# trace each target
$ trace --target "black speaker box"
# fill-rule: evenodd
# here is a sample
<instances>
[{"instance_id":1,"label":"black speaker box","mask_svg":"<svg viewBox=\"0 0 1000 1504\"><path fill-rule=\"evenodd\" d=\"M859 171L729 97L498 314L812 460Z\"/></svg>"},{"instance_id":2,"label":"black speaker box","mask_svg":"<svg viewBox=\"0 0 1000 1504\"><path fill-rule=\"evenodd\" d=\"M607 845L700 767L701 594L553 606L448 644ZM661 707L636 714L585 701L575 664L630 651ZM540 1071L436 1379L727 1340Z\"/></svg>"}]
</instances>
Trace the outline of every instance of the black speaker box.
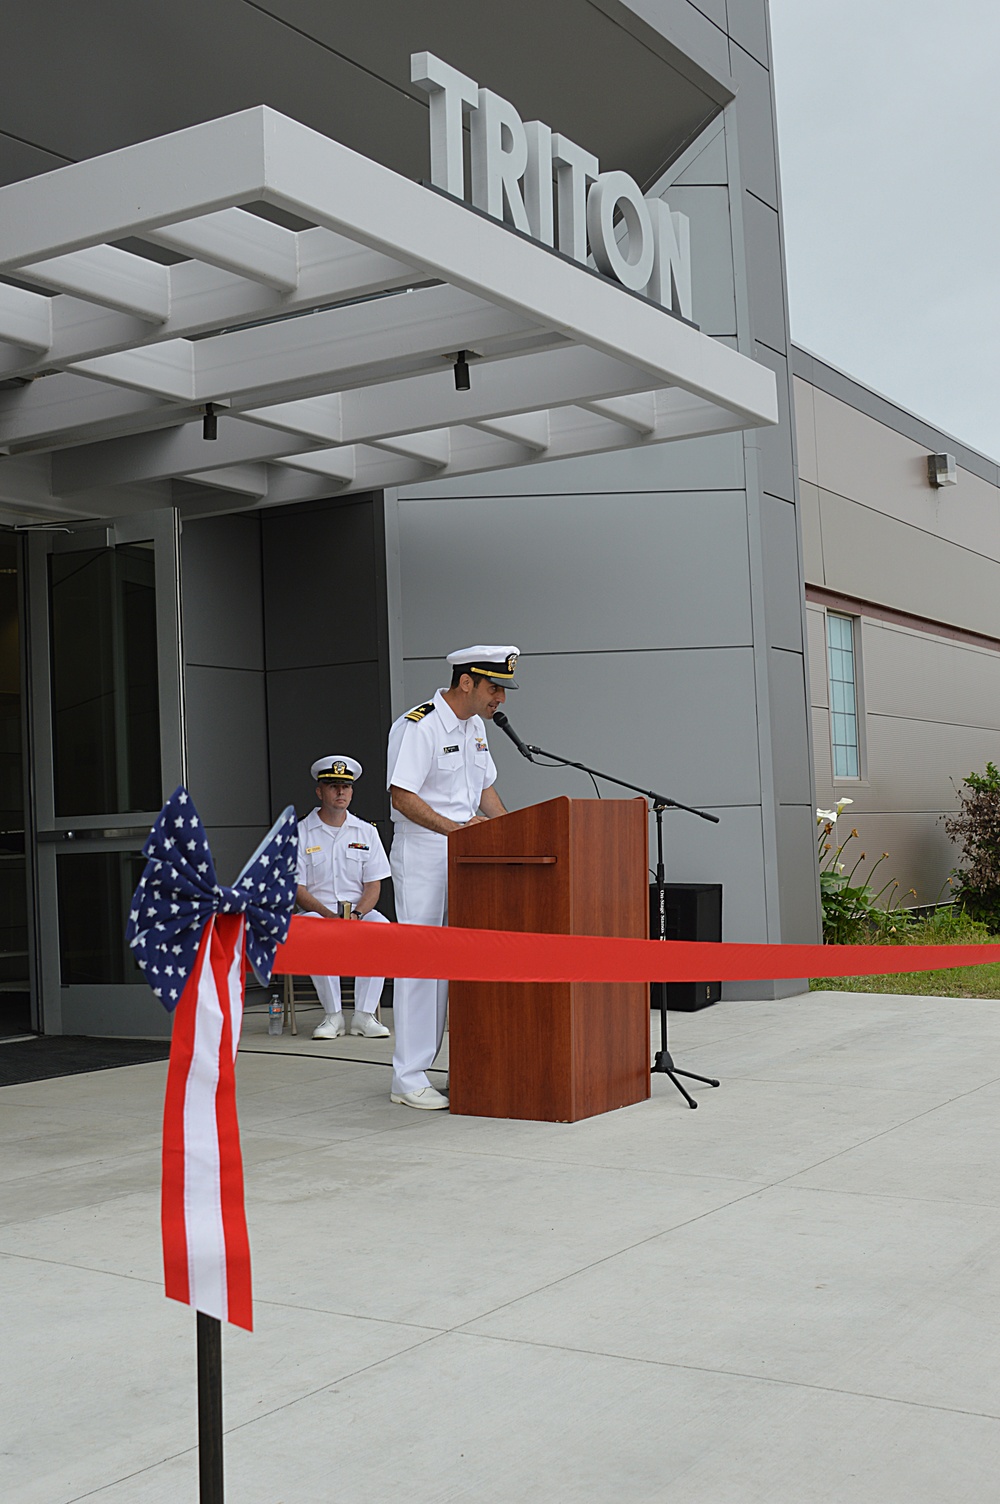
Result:
<instances>
[{"instance_id":1,"label":"black speaker box","mask_svg":"<svg viewBox=\"0 0 1000 1504\"><path fill-rule=\"evenodd\" d=\"M722 942L722 886L718 884L690 884L668 883L664 885L665 917L665 939L673 940ZM718 1001L721 996L721 981L666 983L667 1008L677 1011L697 1011ZM655 939L661 937L657 887L650 884L650 935ZM651 989L651 1007L658 1007L658 987L654 983Z\"/></svg>"}]
</instances>

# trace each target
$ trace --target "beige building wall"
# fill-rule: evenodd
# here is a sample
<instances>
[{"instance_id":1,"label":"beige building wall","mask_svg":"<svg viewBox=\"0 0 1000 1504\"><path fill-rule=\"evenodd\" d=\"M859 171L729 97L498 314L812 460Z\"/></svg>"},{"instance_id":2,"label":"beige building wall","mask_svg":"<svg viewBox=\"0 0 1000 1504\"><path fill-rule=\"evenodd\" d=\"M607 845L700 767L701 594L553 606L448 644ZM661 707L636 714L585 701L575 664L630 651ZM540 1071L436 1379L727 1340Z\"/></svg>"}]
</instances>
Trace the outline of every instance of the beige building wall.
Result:
<instances>
[{"instance_id":1,"label":"beige building wall","mask_svg":"<svg viewBox=\"0 0 1000 1504\"><path fill-rule=\"evenodd\" d=\"M1000 467L809 356L796 351L795 395L817 805L829 809L842 796L853 800L840 821L838 841L857 828L847 853L866 857L858 871L867 875L882 852L888 851L874 881L898 880L905 903L927 903L948 895L946 878L961 856L946 838L940 817L956 808L956 788L969 771L1000 760ZM831 611L853 618L857 679L860 773L855 779L833 776L826 622ZM950 451L958 460L958 485L935 489L927 479L927 455Z\"/></svg>"}]
</instances>

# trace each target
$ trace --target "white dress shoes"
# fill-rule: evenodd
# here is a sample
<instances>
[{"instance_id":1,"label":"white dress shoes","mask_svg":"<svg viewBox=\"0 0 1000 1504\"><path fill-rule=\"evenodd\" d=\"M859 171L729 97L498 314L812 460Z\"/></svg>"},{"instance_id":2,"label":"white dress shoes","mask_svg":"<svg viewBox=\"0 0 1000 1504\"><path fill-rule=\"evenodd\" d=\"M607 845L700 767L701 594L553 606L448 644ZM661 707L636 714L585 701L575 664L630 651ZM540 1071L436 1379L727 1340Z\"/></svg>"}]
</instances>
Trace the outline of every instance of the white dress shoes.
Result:
<instances>
[{"instance_id":1,"label":"white dress shoes","mask_svg":"<svg viewBox=\"0 0 1000 1504\"><path fill-rule=\"evenodd\" d=\"M390 1099L394 1103L425 1110L437 1110L448 1109L449 1105L448 1098L429 1085L423 1088L408 1092L398 1093L393 1092Z\"/></svg>"},{"instance_id":2,"label":"white dress shoes","mask_svg":"<svg viewBox=\"0 0 1000 1504\"><path fill-rule=\"evenodd\" d=\"M374 1013L365 1012L355 1009L350 1029L350 1034L369 1038L388 1038L390 1033L389 1029L379 1022Z\"/></svg>"},{"instance_id":3,"label":"white dress shoes","mask_svg":"<svg viewBox=\"0 0 1000 1504\"><path fill-rule=\"evenodd\" d=\"M323 1021L314 1029L312 1037L319 1040L332 1040L346 1034L346 1026L342 1010L334 1013L327 1014Z\"/></svg>"}]
</instances>

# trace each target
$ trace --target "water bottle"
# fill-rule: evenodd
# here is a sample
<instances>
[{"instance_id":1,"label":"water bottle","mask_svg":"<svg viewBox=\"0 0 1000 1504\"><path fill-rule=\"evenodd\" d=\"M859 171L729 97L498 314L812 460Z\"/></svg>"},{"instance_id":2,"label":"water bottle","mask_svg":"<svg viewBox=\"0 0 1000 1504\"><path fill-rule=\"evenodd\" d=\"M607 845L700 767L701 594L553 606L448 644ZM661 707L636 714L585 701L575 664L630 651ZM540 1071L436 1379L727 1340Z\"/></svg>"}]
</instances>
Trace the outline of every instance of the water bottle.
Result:
<instances>
[{"instance_id":1,"label":"water bottle","mask_svg":"<svg viewBox=\"0 0 1000 1504\"><path fill-rule=\"evenodd\" d=\"M268 1034L274 1036L281 1035L283 1030L284 1014L284 1007L282 999L278 993L274 991L270 1000L268 1014Z\"/></svg>"}]
</instances>

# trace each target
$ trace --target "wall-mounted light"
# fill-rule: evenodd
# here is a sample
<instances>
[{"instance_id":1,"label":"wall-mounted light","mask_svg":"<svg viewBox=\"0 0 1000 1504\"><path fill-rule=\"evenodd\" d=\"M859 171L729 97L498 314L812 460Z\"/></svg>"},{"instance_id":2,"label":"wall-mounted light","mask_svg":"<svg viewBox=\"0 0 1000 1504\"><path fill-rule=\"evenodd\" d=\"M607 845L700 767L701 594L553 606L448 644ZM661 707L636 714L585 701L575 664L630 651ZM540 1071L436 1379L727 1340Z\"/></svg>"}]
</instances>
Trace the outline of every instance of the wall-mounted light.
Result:
<instances>
[{"instance_id":1,"label":"wall-mounted light","mask_svg":"<svg viewBox=\"0 0 1000 1504\"><path fill-rule=\"evenodd\" d=\"M455 358L454 371L455 387L457 391L469 391L471 386L468 359L470 352L463 350L459 350Z\"/></svg>"},{"instance_id":2,"label":"wall-mounted light","mask_svg":"<svg viewBox=\"0 0 1000 1504\"><path fill-rule=\"evenodd\" d=\"M937 488L957 484L957 466L955 456L946 453L928 455L927 460L928 479L931 486Z\"/></svg>"}]
</instances>

